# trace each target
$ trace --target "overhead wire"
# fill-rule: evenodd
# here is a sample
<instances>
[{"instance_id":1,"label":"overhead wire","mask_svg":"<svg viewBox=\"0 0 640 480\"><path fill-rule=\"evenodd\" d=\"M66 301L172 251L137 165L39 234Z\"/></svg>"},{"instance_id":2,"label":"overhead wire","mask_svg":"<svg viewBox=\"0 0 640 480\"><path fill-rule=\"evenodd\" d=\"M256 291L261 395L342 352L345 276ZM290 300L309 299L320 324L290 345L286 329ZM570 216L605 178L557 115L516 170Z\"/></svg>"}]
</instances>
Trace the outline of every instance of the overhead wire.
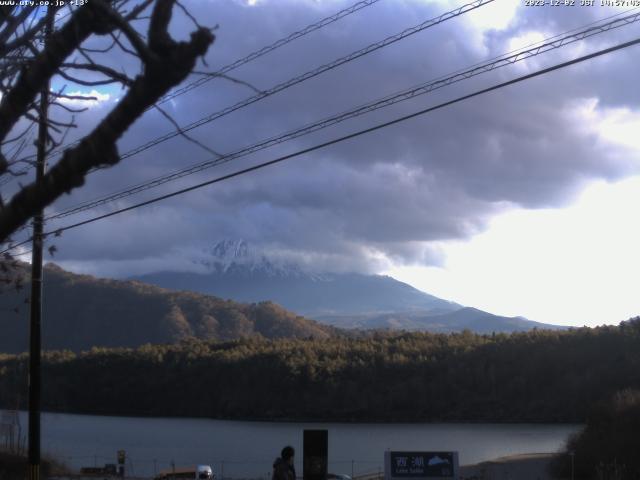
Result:
<instances>
[{"instance_id":1,"label":"overhead wire","mask_svg":"<svg viewBox=\"0 0 640 480\"><path fill-rule=\"evenodd\" d=\"M357 51L326 64L274 87L268 91L245 100L246 105L248 105L287 88L354 60L426 29L439 24L490 3L496 0L474 0L423 22L415 26L406 29L394 35L389 36L378 42L369 45ZM239 104L226 108L226 113L222 112L218 112L218 118L242 107ZM196 125L190 125L175 133L179 135L191 129L196 128ZM123 159L136 154L140 151L128 151L120 157ZM4 179L4 183L0 179L0 187L12 179L10 177L8 180ZM209 116L209 119L200 124L208 123L216 118ZM50 152L50 156L60 151L56 152ZM17 231L23 230L26 226Z\"/></svg>"},{"instance_id":2,"label":"overhead wire","mask_svg":"<svg viewBox=\"0 0 640 480\"><path fill-rule=\"evenodd\" d=\"M110 217L155 203L217 183L268 167L351 139L401 123L406 121L462 102L530 79L545 75L558 70L640 44L640 37L632 40L563 62L476 91L436 105L354 132L307 148L218 177L133 205L111 212L58 228L45 233L45 236L60 235L66 231L99 221ZM14 245L0 252L1 255L29 241L29 239L19 244Z\"/></svg>"},{"instance_id":3,"label":"overhead wire","mask_svg":"<svg viewBox=\"0 0 640 480\"><path fill-rule=\"evenodd\" d=\"M231 63L224 66L209 76L201 78L182 87L162 97L156 104L161 104L171 100L200 86L212 80L217 76L223 75L241 66L269 53L302 37L333 23L362 9L370 6L381 0L364 0L356 3L336 13L307 26L306 27L257 50Z\"/></svg>"},{"instance_id":4,"label":"overhead wire","mask_svg":"<svg viewBox=\"0 0 640 480\"><path fill-rule=\"evenodd\" d=\"M194 129L209 123L278 93L362 57L437 25L493 2L496 0L475 0L413 26L377 42L368 45L358 50L315 68L253 95L233 104L179 128L131 149L120 155L121 160L134 156L161 143L182 135ZM71 143L53 151L52 155L60 154L63 150L79 142Z\"/></svg>"},{"instance_id":5,"label":"overhead wire","mask_svg":"<svg viewBox=\"0 0 640 480\"><path fill-rule=\"evenodd\" d=\"M152 147L216 120L301 83L395 43L430 28L474 10L495 1L496 0L475 0L454 9L441 14L374 43L368 45L358 50L315 68L253 95L193 122L179 128L179 130L170 132L129 150L120 156L122 160L138 154Z\"/></svg>"},{"instance_id":6,"label":"overhead wire","mask_svg":"<svg viewBox=\"0 0 640 480\"><path fill-rule=\"evenodd\" d=\"M194 89L241 66L257 59L271 52L311 33L336 22L365 8L374 5L381 0L360 0L352 5L307 26L255 51L224 66L211 74L190 83L160 98L156 105L162 104ZM80 142L73 142L51 152L52 155L58 154L65 149ZM70 11L56 19L56 23L73 14L70 6ZM28 166L17 172L17 176L27 173L32 167ZM0 187L10 182L12 177L8 177L0 180Z\"/></svg>"},{"instance_id":7,"label":"overhead wire","mask_svg":"<svg viewBox=\"0 0 640 480\"><path fill-rule=\"evenodd\" d=\"M355 108L323 119L277 136L271 137L222 156L208 160L160 177L128 187L117 192L78 204L61 212L49 215L46 220L60 219L72 215L154 188L167 183L237 159L287 141L312 133L348 120L416 97L490 71L539 55L608 31L640 21L640 11L638 13L614 20L604 24L582 30L572 34L555 36L549 41L536 42L536 47L517 51L517 53L502 55L483 63L478 63L465 70L459 70L448 76L444 76L359 106Z\"/></svg>"}]
</instances>

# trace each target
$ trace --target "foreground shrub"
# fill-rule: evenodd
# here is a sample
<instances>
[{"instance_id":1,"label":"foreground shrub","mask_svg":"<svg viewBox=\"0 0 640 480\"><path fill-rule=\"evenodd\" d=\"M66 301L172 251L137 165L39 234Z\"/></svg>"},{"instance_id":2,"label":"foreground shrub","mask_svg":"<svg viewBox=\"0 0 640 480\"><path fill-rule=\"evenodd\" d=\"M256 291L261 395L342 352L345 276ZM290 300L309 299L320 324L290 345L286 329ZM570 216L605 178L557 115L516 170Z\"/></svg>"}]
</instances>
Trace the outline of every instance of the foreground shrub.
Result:
<instances>
[{"instance_id":1,"label":"foreground shrub","mask_svg":"<svg viewBox=\"0 0 640 480\"><path fill-rule=\"evenodd\" d=\"M571 452L574 456L574 479L595 479L630 480L640 479L640 390L628 390L616 393L611 400L595 409L583 431L575 435L568 441L566 450L556 458L553 464L554 473L559 477L571 478Z\"/></svg>"}]
</instances>

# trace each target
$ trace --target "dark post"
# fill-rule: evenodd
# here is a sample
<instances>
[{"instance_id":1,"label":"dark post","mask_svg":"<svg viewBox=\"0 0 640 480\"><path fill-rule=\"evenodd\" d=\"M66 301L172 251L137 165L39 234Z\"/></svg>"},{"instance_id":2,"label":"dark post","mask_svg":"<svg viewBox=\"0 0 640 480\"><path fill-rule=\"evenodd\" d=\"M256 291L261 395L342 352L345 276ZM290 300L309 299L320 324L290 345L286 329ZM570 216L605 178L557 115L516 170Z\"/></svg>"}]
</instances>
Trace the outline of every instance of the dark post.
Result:
<instances>
[{"instance_id":1,"label":"dark post","mask_svg":"<svg viewBox=\"0 0 640 480\"><path fill-rule=\"evenodd\" d=\"M326 480L327 476L328 458L328 430L304 430L303 435L303 480Z\"/></svg>"},{"instance_id":2,"label":"dark post","mask_svg":"<svg viewBox=\"0 0 640 480\"><path fill-rule=\"evenodd\" d=\"M39 480L40 476L41 436L40 416L41 396L41 325L42 303L42 273L43 251L43 212L41 211L33 217L33 241L31 275L30 319L30 333L29 376L28 380L29 392L29 428L28 457L29 469L28 476L30 480ZM36 183L42 182L45 169L46 143L47 139L49 93L50 83L46 83L40 94L40 110L37 149L36 176ZM45 36L45 49L47 40L52 31L55 10L48 6Z\"/></svg>"},{"instance_id":3,"label":"dark post","mask_svg":"<svg viewBox=\"0 0 640 480\"><path fill-rule=\"evenodd\" d=\"M571 457L571 480L574 480L574 460L575 454L572 450L569 454Z\"/></svg>"},{"instance_id":4,"label":"dark post","mask_svg":"<svg viewBox=\"0 0 640 480\"><path fill-rule=\"evenodd\" d=\"M118 473L117 471L118 476L123 477L125 476L126 450L118 450L117 454L118 468ZM155 459L154 461L154 469L155 467Z\"/></svg>"}]
</instances>

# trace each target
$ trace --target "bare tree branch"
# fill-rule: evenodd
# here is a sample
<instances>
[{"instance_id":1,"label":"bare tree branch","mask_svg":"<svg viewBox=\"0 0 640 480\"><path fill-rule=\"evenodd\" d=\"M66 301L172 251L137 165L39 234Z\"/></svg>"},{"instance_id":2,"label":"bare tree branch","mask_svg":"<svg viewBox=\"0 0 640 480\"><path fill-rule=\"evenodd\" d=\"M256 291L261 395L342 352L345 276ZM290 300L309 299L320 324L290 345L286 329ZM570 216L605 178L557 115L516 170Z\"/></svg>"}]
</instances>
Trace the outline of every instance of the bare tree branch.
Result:
<instances>
[{"instance_id":1,"label":"bare tree branch","mask_svg":"<svg viewBox=\"0 0 640 480\"><path fill-rule=\"evenodd\" d=\"M169 120L176 129L180 136L181 136L191 143L192 143L206 151L206 152L218 157L220 159L223 155L217 152L201 142L187 134L173 118L163 109L157 105L153 105L153 108L157 109L165 118Z\"/></svg>"},{"instance_id":2,"label":"bare tree branch","mask_svg":"<svg viewBox=\"0 0 640 480\"><path fill-rule=\"evenodd\" d=\"M183 6L179 0L176 0L176 4L183 12L192 22L195 26L197 28L203 28L192 14Z\"/></svg>"},{"instance_id":3,"label":"bare tree branch","mask_svg":"<svg viewBox=\"0 0 640 480\"><path fill-rule=\"evenodd\" d=\"M17 30L22 23L33 13L34 7L28 6L23 9L15 16L11 16L5 21L7 25L4 30L0 34L0 44L5 44L8 40Z\"/></svg>"},{"instance_id":4,"label":"bare tree branch","mask_svg":"<svg viewBox=\"0 0 640 480\"><path fill-rule=\"evenodd\" d=\"M112 39L112 43L103 49L96 48L82 47L83 52L98 53L105 53L111 51L116 44L117 44L116 39ZM121 33L122 32L118 32L117 34L110 33L110 34L113 38L114 36L119 37Z\"/></svg>"},{"instance_id":5,"label":"bare tree branch","mask_svg":"<svg viewBox=\"0 0 640 480\"><path fill-rule=\"evenodd\" d=\"M99 7L104 15L125 35L144 63L147 63L153 60L154 53L153 48L150 49L144 42L139 34L120 14L109 6L104 4L100 4Z\"/></svg>"},{"instance_id":6,"label":"bare tree branch","mask_svg":"<svg viewBox=\"0 0 640 480\"><path fill-rule=\"evenodd\" d=\"M13 42L5 43L6 39L4 40L0 37L0 56L4 55L8 52L25 45L35 39L40 37L36 35L42 31L44 26L46 22L46 14L34 25L30 26L28 30L23 33L17 38Z\"/></svg>"},{"instance_id":7,"label":"bare tree branch","mask_svg":"<svg viewBox=\"0 0 640 480\"><path fill-rule=\"evenodd\" d=\"M133 80L126 76L126 75L106 66L94 63L81 64L77 63L64 63L62 67L79 70L84 70L98 72L108 77L111 80L96 81L92 82L90 81L77 79L76 83L91 86L118 82L129 87L133 82ZM62 76L62 71L60 73ZM103 82L105 83L98 83Z\"/></svg>"},{"instance_id":8,"label":"bare tree branch","mask_svg":"<svg viewBox=\"0 0 640 480\"><path fill-rule=\"evenodd\" d=\"M42 182L38 184L33 183L21 189L0 212L0 243L36 213L62 195L84 184L86 174L92 169L117 164L120 159L115 143L143 113L174 86L183 81L193 69L198 58L204 55L214 40L214 36L208 29L200 28L193 32L189 42L175 42L169 34L168 29L175 0L156 0L149 27L148 43L145 47L151 53L144 58L144 71L135 78L126 94L107 116L80 143L65 151L59 161L46 173ZM61 45L62 38L58 37L56 44L44 57L50 60L39 66L41 75L48 73L51 62L60 67L64 59L58 60L58 49L69 48ZM76 21L82 11L83 6L70 22L80 31L79 36L86 38L90 29ZM94 14L97 9L104 13L110 7L99 0L93 0L89 5L96 5L87 19L95 22ZM0 122L0 134L8 127L8 121ZM10 104L9 113L16 113L14 104ZM34 75L34 83L39 84L39 75ZM4 98L0 108L0 116L5 105ZM94 30L105 33L106 29L102 30L93 26ZM80 45L75 38L71 45ZM110 20L114 20L114 15L109 15Z\"/></svg>"},{"instance_id":9,"label":"bare tree branch","mask_svg":"<svg viewBox=\"0 0 640 480\"><path fill-rule=\"evenodd\" d=\"M103 4L105 0L93 0L76 11L70 21L59 30L52 34L46 49L39 53L30 64L28 68L23 69L16 83L2 99L0 103L0 140L4 138L33 101L38 93L59 68L66 58L92 33L98 33L105 28L96 7Z\"/></svg>"},{"instance_id":10,"label":"bare tree branch","mask_svg":"<svg viewBox=\"0 0 640 480\"><path fill-rule=\"evenodd\" d=\"M119 46L121 50L137 58L139 57L137 53L134 51L126 47L122 42L119 35L115 35L112 33L110 34L115 44Z\"/></svg>"},{"instance_id":11,"label":"bare tree branch","mask_svg":"<svg viewBox=\"0 0 640 480\"><path fill-rule=\"evenodd\" d=\"M192 71L193 74L201 75L210 77L214 77L221 78L240 85L245 86L250 89L257 93L264 93L264 91L258 88L249 82L242 80L236 78L228 75L214 72L210 72Z\"/></svg>"},{"instance_id":12,"label":"bare tree branch","mask_svg":"<svg viewBox=\"0 0 640 480\"><path fill-rule=\"evenodd\" d=\"M67 111L68 112L73 113L75 114L84 112L88 110L88 107L81 108L75 109L67 106L58 102L53 102L52 101L51 106L55 106L63 109Z\"/></svg>"},{"instance_id":13,"label":"bare tree branch","mask_svg":"<svg viewBox=\"0 0 640 480\"><path fill-rule=\"evenodd\" d=\"M135 7L131 12L124 17L124 19L128 22L132 21L139 18L140 13L141 13L152 4L154 0L145 0L140 4Z\"/></svg>"}]
</instances>

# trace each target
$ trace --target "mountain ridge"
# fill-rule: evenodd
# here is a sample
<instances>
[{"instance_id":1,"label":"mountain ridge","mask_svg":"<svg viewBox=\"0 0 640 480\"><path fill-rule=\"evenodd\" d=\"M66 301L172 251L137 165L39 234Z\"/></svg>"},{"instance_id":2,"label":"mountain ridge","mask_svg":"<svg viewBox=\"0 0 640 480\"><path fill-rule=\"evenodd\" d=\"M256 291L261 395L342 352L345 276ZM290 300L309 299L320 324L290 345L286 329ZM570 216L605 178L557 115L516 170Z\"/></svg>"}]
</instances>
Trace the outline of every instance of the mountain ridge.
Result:
<instances>
[{"instance_id":1,"label":"mountain ridge","mask_svg":"<svg viewBox=\"0 0 640 480\"><path fill-rule=\"evenodd\" d=\"M450 333L468 330L481 334L508 332L524 332L535 328L542 329L566 329L566 327L546 324L529 320L523 317L507 317L488 313L473 307L463 307L455 311L429 315L419 312L395 312L377 315L343 316L333 316L317 317L318 321L341 328L362 329L392 329L410 331L426 331L434 333Z\"/></svg>"},{"instance_id":2,"label":"mountain ridge","mask_svg":"<svg viewBox=\"0 0 640 480\"><path fill-rule=\"evenodd\" d=\"M244 304L194 292L179 292L136 281L105 279L71 273L54 264L47 264L44 269L43 313L43 349L67 349L79 351L96 347L135 347L148 343L174 343L191 337L223 341L255 336L270 338L327 338L335 333L335 329L290 312L271 302ZM28 321L27 291L3 286L0 290L0 310L7 313L0 316L0 352L18 353L27 349ZM20 264L12 274L28 279L28 264Z\"/></svg>"},{"instance_id":3,"label":"mountain ridge","mask_svg":"<svg viewBox=\"0 0 640 480\"><path fill-rule=\"evenodd\" d=\"M243 240L223 240L204 252L204 257L195 262L206 267L206 272L202 273L161 271L133 277L138 280L172 289L195 291L245 302L270 300L307 317L341 328L388 328L442 332L458 331L469 328L479 332L500 332L525 331L534 328L561 328L556 326L535 322L522 317L503 317L439 298L389 276L354 273L321 273L305 270L293 262L275 261ZM481 326L479 320L484 320L486 324Z\"/></svg>"}]
</instances>

